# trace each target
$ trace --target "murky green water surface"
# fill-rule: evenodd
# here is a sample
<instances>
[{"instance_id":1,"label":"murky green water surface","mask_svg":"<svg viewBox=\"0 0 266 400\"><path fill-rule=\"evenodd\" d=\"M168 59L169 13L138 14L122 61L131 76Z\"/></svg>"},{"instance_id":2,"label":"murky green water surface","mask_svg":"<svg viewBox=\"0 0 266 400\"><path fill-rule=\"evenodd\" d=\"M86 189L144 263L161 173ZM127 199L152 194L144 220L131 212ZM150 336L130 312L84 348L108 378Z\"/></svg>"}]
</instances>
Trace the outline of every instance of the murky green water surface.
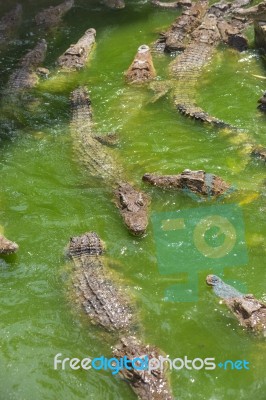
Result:
<instances>
[{"instance_id":1,"label":"murky green water surface","mask_svg":"<svg viewBox=\"0 0 266 400\"><path fill-rule=\"evenodd\" d=\"M42 81L35 91L37 100L28 108L15 109L17 118L12 120L2 101L0 163L1 169L0 223L4 226L6 235L20 244L18 255L0 258L1 317L0 400L62 399L66 400L89 399L135 399L134 395L124 381L106 371L53 371L54 354L61 353L66 357L110 356L114 340L89 324L85 316L77 310L66 290L70 269L66 265L64 250L70 236L77 235L89 230L96 230L106 243L109 265L120 273L136 299L143 329L139 334L145 341L156 345L171 357L215 357L217 361L226 359L250 361L250 371L201 370L172 372L171 379L175 399L230 400L265 399L265 343L242 330L205 284L205 276L212 271L207 269L199 273L199 300L195 302L167 302L164 298L165 288L185 281L185 274L161 275L158 269L152 225L143 239L133 238L127 231L113 203L110 188L95 183L75 158L68 126L70 117L68 99L70 91L79 84L86 84L91 93L96 129L101 133L118 131L120 142L118 150L120 159L130 180L144 188L152 197L151 212L174 211L214 204L211 200L202 204L183 194L164 192L144 186L141 182L142 173L149 172L177 173L185 168L206 170L220 175L239 189L231 198L224 199L220 204L240 204L243 212L249 259L246 265L225 269L224 279L241 281L248 291L265 300L265 168L263 164L249 158L243 145L255 141L265 146L265 117L256 110L256 102L265 87L265 81L252 75L265 75L265 68L256 51L250 50L241 54L221 48L203 74L198 93L198 103L212 114L244 129L234 138L222 132L185 119L174 110L170 95L153 104L149 102L153 93L146 89L125 86L123 74L131 62L138 46L155 40L159 31L173 20L176 13L154 9L142 2L128 2L127 8L118 12L106 10L103 6L83 0L76 0L77 6L67 14L60 29L47 37L49 50L45 65L53 71L55 59L89 27L97 29L97 45L87 68L66 78L52 72L49 80ZM48 1L34 2L29 0L24 2L24 23L8 49L1 51L2 88L20 56L41 37L30 21L39 8L53 3ZM154 63L160 79L167 79L167 67L172 57L154 55ZM9 1L0 6L1 13L9 9L13 3ZM191 267L184 265L184 273Z\"/></svg>"}]
</instances>

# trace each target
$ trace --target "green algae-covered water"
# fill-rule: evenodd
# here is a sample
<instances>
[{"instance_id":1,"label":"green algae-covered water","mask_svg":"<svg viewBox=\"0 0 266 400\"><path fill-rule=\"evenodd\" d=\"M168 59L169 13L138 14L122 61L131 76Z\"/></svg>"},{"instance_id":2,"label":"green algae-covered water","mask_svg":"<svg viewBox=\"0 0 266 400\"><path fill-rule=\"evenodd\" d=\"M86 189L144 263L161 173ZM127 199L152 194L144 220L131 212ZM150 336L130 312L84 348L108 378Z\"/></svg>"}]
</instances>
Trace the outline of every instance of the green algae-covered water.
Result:
<instances>
[{"instance_id":1,"label":"green algae-covered water","mask_svg":"<svg viewBox=\"0 0 266 400\"><path fill-rule=\"evenodd\" d=\"M265 209L265 167L262 162L250 159L248 155L249 143L257 142L265 146L265 116L256 111L256 103L265 87L266 82L255 75L265 75L265 67L254 48L241 54L229 49L219 49L203 73L198 92L197 103L214 115L242 129L235 136L185 119L174 110L170 95L151 104L152 92L145 88L128 87L124 82L123 72L130 64L139 45L153 43L160 31L172 22L178 13L154 9L143 1L128 2L125 10L110 11L98 4L83 0L76 0L76 7L67 14L61 27L47 37L48 55L44 65L52 70L50 78L42 81L34 91L35 100L27 106L22 105L10 111L2 98L0 163L1 171L0 221L6 236L20 244L20 251L15 255L0 258L1 317L0 362L0 400L62 399L67 400L89 399L106 400L136 398L127 383L108 371L54 370L53 363L55 354L62 353L63 357L77 358L109 356L116 340L90 324L75 304L74 295L67 289L71 268L65 259L64 254L69 237L94 229L106 243L108 266L119 273L136 301L138 314L142 327L138 334L145 342L158 346L171 358L215 358L217 364L226 360L247 360L250 370L225 369L171 371L170 376L175 399L229 400L266 399L265 342L242 330L205 284L206 274L222 272L225 280L265 301L265 238L266 228ZM174 273L166 273L159 264L160 238L150 224L145 238L135 238L128 233L113 203L111 190L90 177L75 157L68 126L70 120L68 94L79 84L86 84L91 94L96 129L100 133L117 132L119 137L118 156L130 181L146 190L151 196L151 214L155 220L162 212L180 212L193 217L204 207L215 207L216 200L200 201L184 193L165 192L147 187L140 182L144 172L179 173L185 168L202 169L220 175L238 190L217 203L221 208L234 203L243 215L235 223L244 225L245 234L242 250L248 249L246 258L239 253L220 271L219 262L197 268L197 261L177 252L176 259L184 264ZM1 51L2 88L19 58L42 36L30 21L40 7L58 3L44 0L38 2L24 1L23 23L7 49ZM53 71L55 59L90 27L97 29L97 44L86 70L63 77ZM167 67L173 57L154 55L154 63L160 80L168 78ZM10 9L15 2L8 1L0 5L1 14ZM178 297L180 287L186 287L186 302ZM176 286L173 298L166 298L167 289ZM193 293L188 283L191 270L194 274ZM191 252L195 245L191 237Z\"/></svg>"}]
</instances>

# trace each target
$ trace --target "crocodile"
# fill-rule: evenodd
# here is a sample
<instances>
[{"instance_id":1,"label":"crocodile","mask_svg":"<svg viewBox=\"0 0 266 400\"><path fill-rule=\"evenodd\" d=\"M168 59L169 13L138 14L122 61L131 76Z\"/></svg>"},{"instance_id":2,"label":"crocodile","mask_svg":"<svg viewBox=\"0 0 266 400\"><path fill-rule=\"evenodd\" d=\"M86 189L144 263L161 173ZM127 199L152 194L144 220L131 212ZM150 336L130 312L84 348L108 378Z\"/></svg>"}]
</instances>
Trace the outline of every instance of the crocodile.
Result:
<instances>
[{"instance_id":1,"label":"crocodile","mask_svg":"<svg viewBox=\"0 0 266 400\"><path fill-rule=\"evenodd\" d=\"M226 18L227 13L231 15L236 6L245 4L251 0L249 0L232 3L215 3L208 8L208 0L201 0L201 1L193 3L191 7L185 9L182 13L172 24L166 32L160 33L160 38L156 41L154 46L155 50L160 51L171 52L182 51L191 43L193 39L191 35L196 28L202 23L203 17L207 14L217 16L217 26L221 35L222 41L232 47L242 51L247 49L247 39L240 33L245 29L247 22L237 18L232 15L231 19Z\"/></svg>"},{"instance_id":2,"label":"crocodile","mask_svg":"<svg viewBox=\"0 0 266 400\"><path fill-rule=\"evenodd\" d=\"M2 234L0 234L0 254L1 254L5 255L14 253L18 250L19 246L14 242L9 240Z\"/></svg>"},{"instance_id":3,"label":"crocodile","mask_svg":"<svg viewBox=\"0 0 266 400\"><path fill-rule=\"evenodd\" d=\"M35 17L35 21L37 25L38 26L48 30L55 27L60 23L62 18L74 5L74 0L65 0L65 1L56 6L52 6L39 12Z\"/></svg>"},{"instance_id":4,"label":"crocodile","mask_svg":"<svg viewBox=\"0 0 266 400\"><path fill-rule=\"evenodd\" d=\"M89 317L91 321L110 331L123 331L127 332L133 323L133 312L126 296L111 278L110 274L103 261L104 247L98 235L94 232L88 232L82 235L70 238L68 249L68 254L73 262L75 269L74 284L78 292L78 297L86 313Z\"/></svg>"},{"instance_id":5,"label":"crocodile","mask_svg":"<svg viewBox=\"0 0 266 400\"><path fill-rule=\"evenodd\" d=\"M206 12L206 2L202 1L198 2L199 12L195 10L197 28L195 29L183 40L183 26L180 21L180 28L175 33L180 33L180 49L183 45L186 48L182 54L176 57L174 61L170 64L170 74L172 79L167 81L156 81L150 84L150 88L157 92L151 101L155 101L170 90L173 92L174 103L177 110L182 114L193 119L210 124L219 128L227 128L228 135L233 137L233 141L236 136L239 132L237 128L222 120L211 115L195 104L196 90L203 69L209 61L219 43L223 42L240 50L244 50L247 46L247 40L242 34L243 30L250 22L249 20L235 19L233 13L237 9L239 5L247 5L250 0L237 0L229 6L223 3L214 3ZM251 152L258 147L247 134L241 132L241 144L245 152ZM179 17L181 22L183 17L191 15L192 7ZM176 28L179 25L176 20ZM198 24L202 18L201 25Z\"/></svg>"},{"instance_id":6,"label":"crocodile","mask_svg":"<svg viewBox=\"0 0 266 400\"><path fill-rule=\"evenodd\" d=\"M125 77L127 82L132 83L143 83L147 82L151 80L156 77L156 72L154 67L150 50L149 46L145 45L141 45L138 49L137 53L134 58L133 62L125 73Z\"/></svg>"},{"instance_id":7,"label":"crocodile","mask_svg":"<svg viewBox=\"0 0 266 400\"><path fill-rule=\"evenodd\" d=\"M225 182L224 180L217 176L206 172L202 170L197 171L193 171L186 169L181 173L177 175L167 175L149 174L145 174L142 178L144 182L148 182L154 186L165 189L184 190L188 191L205 196L219 196L226 193L230 190L230 185Z\"/></svg>"},{"instance_id":8,"label":"crocodile","mask_svg":"<svg viewBox=\"0 0 266 400\"><path fill-rule=\"evenodd\" d=\"M93 48L95 43L96 29L91 28L86 30L85 34L80 38L76 44L73 44L58 58L57 63L59 67L65 71L78 70L84 67Z\"/></svg>"},{"instance_id":9,"label":"crocodile","mask_svg":"<svg viewBox=\"0 0 266 400\"><path fill-rule=\"evenodd\" d=\"M127 358L130 370L120 370L121 377L127 381L141 400L172 400L169 384L162 371L157 367L153 369L150 374L147 370L141 371L137 369L138 365L133 365L133 369L131 368L133 359L145 355L151 360L155 357L159 358L161 351L153 346L145 345L132 334L136 334L136 318L133 311L133 307L123 287L118 284L118 280L110 272L105 264L104 251L104 245L97 233L93 232L88 232L78 236L70 238L67 251L68 255L73 262L74 268L73 284L77 293L77 299L92 323L104 329L108 332L115 333L120 337L119 342L113 349L113 354L118 360Z\"/></svg>"},{"instance_id":10,"label":"crocodile","mask_svg":"<svg viewBox=\"0 0 266 400\"><path fill-rule=\"evenodd\" d=\"M159 349L154 346L146 345L141 342L134 336L129 336L127 337L121 337L120 341L113 349L113 357L120 359L124 359L126 358L129 365L137 363L140 370L133 368L129 369L125 368L119 371L120 376L130 384L133 390L140 399L147 400L174 400L169 385L164 373L156 363L156 359L160 360L160 357L163 357ZM144 358L146 355L152 368L150 373L148 369L144 370L140 369L144 362Z\"/></svg>"},{"instance_id":11,"label":"crocodile","mask_svg":"<svg viewBox=\"0 0 266 400\"><path fill-rule=\"evenodd\" d=\"M189 40L189 36L200 24L202 20L203 16L206 12L208 5L207 1L201 1L195 3L189 8L183 11L181 15L173 22L169 29L165 32L160 33L160 38L155 42L154 47L156 50L170 52L179 51L184 50Z\"/></svg>"},{"instance_id":12,"label":"crocodile","mask_svg":"<svg viewBox=\"0 0 266 400\"><path fill-rule=\"evenodd\" d=\"M218 21L216 16L212 14L206 14L201 25L193 31L191 35L193 39L192 43L186 47L185 51L171 63L171 74L176 80L174 90L174 104L178 111L184 115L219 127L230 127L230 125L219 119L210 115L195 104L194 99L196 96L196 87L201 75L202 69L209 61L213 54L221 38L217 24Z\"/></svg>"},{"instance_id":13,"label":"crocodile","mask_svg":"<svg viewBox=\"0 0 266 400\"><path fill-rule=\"evenodd\" d=\"M115 150L103 145L94 134L92 116L91 101L87 89L83 87L81 87L74 90L71 95L71 103L72 115L71 130L77 152L86 167L90 172L92 176L101 177L114 190L115 200L117 206L121 214L126 225L133 234L140 235L145 232L148 222L148 213L149 197L145 194L134 187L124 180L122 167L114 161L116 157Z\"/></svg>"},{"instance_id":14,"label":"crocodile","mask_svg":"<svg viewBox=\"0 0 266 400\"><path fill-rule=\"evenodd\" d=\"M11 75L8 81L7 86L7 92L13 95L25 89L29 89L34 87L38 82L38 76L36 72L37 68L43 61L45 57L47 49L47 42L43 39L38 42L36 46L25 55L20 61L19 66Z\"/></svg>"},{"instance_id":15,"label":"crocodile","mask_svg":"<svg viewBox=\"0 0 266 400\"><path fill-rule=\"evenodd\" d=\"M236 48L241 51L247 48L247 41L242 32L248 24L233 18L231 11L240 2L235 2L231 7L218 3L209 7L207 1L202 0L197 3L179 17L165 35L165 39L162 35L159 41L165 41L165 49L168 51L185 49L183 53L175 58L170 65L170 69L171 81L167 83L165 89L155 96L155 101L172 87L175 106L180 113L188 117L222 128L233 128L230 124L210 115L195 104L196 88L203 69L209 62L215 51L219 43L224 42ZM170 45L166 45L167 40L170 40ZM153 87L156 91L156 83Z\"/></svg>"},{"instance_id":16,"label":"crocodile","mask_svg":"<svg viewBox=\"0 0 266 400\"><path fill-rule=\"evenodd\" d=\"M213 287L213 289L217 296L223 299L224 304L232 311L234 315L239 321L240 325L256 333L261 333L266 337L266 304L258 300L251 294L243 294L235 289L235 288L223 282L222 279L215 275L208 275L206 279L207 284Z\"/></svg>"},{"instance_id":17,"label":"crocodile","mask_svg":"<svg viewBox=\"0 0 266 400\"><path fill-rule=\"evenodd\" d=\"M5 45L8 41L13 32L17 27L19 24L21 20L22 14L22 6L18 3L14 8L3 16L0 21L0 46L1 46Z\"/></svg>"}]
</instances>

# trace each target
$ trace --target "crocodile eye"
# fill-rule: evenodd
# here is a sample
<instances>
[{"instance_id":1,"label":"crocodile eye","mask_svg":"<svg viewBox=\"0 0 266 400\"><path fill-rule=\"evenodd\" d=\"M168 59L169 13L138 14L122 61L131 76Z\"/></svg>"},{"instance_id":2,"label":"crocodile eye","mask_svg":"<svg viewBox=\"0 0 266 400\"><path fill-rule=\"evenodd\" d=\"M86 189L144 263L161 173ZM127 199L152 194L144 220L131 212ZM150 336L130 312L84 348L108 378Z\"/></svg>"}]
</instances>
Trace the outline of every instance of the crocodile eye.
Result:
<instances>
[{"instance_id":1,"label":"crocodile eye","mask_svg":"<svg viewBox=\"0 0 266 400\"><path fill-rule=\"evenodd\" d=\"M217 284L219 281L220 280L217 276L213 275L212 279L212 283L215 284Z\"/></svg>"},{"instance_id":2,"label":"crocodile eye","mask_svg":"<svg viewBox=\"0 0 266 400\"><path fill-rule=\"evenodd\" d=\"M207 278L207 283L210 285L215 286L220 280L220 278L215 275L208 275Z\"/></svg>"}]
</instances>

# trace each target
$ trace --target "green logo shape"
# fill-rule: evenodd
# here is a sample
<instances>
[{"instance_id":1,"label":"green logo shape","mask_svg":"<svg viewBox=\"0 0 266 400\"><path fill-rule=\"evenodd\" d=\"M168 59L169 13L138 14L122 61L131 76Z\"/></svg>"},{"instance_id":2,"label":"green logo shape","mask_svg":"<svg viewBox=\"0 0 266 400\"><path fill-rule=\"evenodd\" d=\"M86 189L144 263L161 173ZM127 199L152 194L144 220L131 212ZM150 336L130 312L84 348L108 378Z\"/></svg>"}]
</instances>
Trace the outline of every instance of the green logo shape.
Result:
<instances>
[{"instance_id":1,"label":"green logo shape","mask_svg":"<svg viewBox=\"0 0 266 400\"><path fill-rule=\"evenodd\" d=\"M198 281L197 275L198 271L205 269L212 269L214 273L220 273L226 267L235 267L247 264L248 260L242 211L238 205L216 205L207 207L199 207L171 212L154 213L152 216L152 222L157 253L158 268L161 274L178 274L182 273L187 275L187 283L175 285L167 289L166 294L166 298L175 301L196 301Z\"/></svg>"}]
</instances>

